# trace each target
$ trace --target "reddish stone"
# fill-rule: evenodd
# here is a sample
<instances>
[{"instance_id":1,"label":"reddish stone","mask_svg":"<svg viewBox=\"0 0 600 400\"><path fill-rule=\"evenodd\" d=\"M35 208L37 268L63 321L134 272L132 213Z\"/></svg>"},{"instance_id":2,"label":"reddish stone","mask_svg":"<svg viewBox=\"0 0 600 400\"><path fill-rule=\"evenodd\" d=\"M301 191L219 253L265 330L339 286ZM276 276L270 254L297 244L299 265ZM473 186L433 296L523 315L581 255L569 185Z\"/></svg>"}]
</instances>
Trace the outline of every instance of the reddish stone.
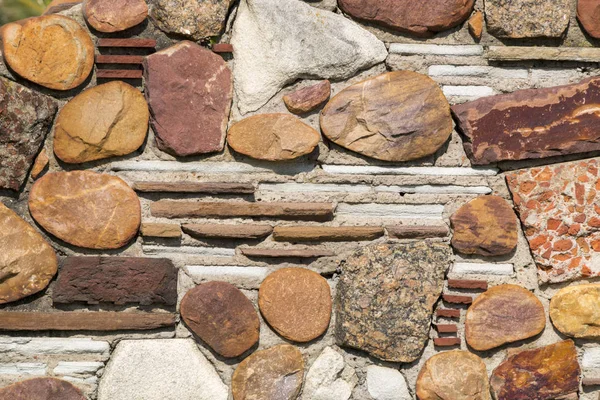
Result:
<instances>
[{"instance_id":1,"label":"reddish stone","mask_svg":"<svg viewBox=\"0 0 600 400\"><path fill-rule=\"evenodd\" d=\"M87 400L81 391L72 384L66 381L54 378L34 378L18 382L0 389L0 399L11 400Z\"/></svg>"},{"instance_id":2,"label":"reddish stone","mask_svg":"<svg viewBox=\"0 0 600 400\"><path fill-rule=\"evenodd\" d=\"M233 47L231 44L225 43L217 43L212 46L212 51L216 53L233 53Z\"/></svg>"},{"instance_id":3,"label":"reddish stone","mask_svg":"<svg viewBox=\"0 0 600 400\"><path fill-rule=\"evenodd\" d=\"M313 111L326 101L328 100L331 92L331 84L327 79L314 85L300 89L283 97L284 102L289 111L295 114L304 114Z\"/></svg>"},{"instance_id":4,"label":"reddish stone","mask_svg":"<svg viewBox=\"0 0 600 400\"><path fill-rule=\"evenodd\" d=\"M442 297L443 301L454 304L471 304L473 300L471 296L467 296L453 295L443 294Z\"/></svg>"},{"instance_id":5,"label":"reddish stone","mask_svg":"<svg viewBox=\"0 0 600 400\"><path fill-rule=\"evenodd\" d=\"M148 7L145 0L85 0L83 6L83 11L86 21L96 30L109 33L122 31L135 26L139 24L145 20L148 14Z\"/></svg>"},{"instance_id":6,"label":"reddish stone","mask_svg":"<svg viewBox=\"0 0 600 400\"><path fill-rule=\"evenodd\" d=\"M436 324L435 326L436 330L440 333L457 333L458 329L457 325L453 324Z\"/></svg>"},{"instance_id":7,"label":"reddish stone","mask_svg":"<svg viewBox=\"0 0 600 400\"><path fill-rule=\"evenodd\" d=\"M577 18L585 30L591 37L596 38L600 38L600 0L578 0L577 7Z\"/></svg>"},{"instance_id":8,"label":"reddish stone","mask_svg":"<svg viewBox=\"0 0 600 400\"><path fill-rule=\"evenodd\" d=\"M461 315L460 309L437 309L436 312L436 316L444 318L460 318L460 313Z\"/></svg>"},{"instance_id":9,"label":"reddish stone","mask_svg":"<svg viewBox=\"0 0 600 400\"><path fill-rule=\"evenodd\" d=\"M461 339L457 337L444 337L442 338L434 338L434 345L440 347L448 347L457 346L461 344Z\"/></svg>"},{"instance_id":10,"label":"reddish stone","mask_svg":"<svg viewBox=\"0 0 600 400\"><path fill-rule=\"evenodd\" d=\"M390 237L401 239L422 239L438 237L444 237L448 236L449 231L447 226L419 226L399 225L394 226L386 226L386 229Z\"/></svg>"},{"instance_id":11,"label":"reddish stone","mask_svg":"<svg viewBox=\"0 0 600 400\"><path fill-rule=\"evenodd\" d=\"M473 289L488 290L488 284L486 281L478 280L468 280L452 279L448 279L448 287L452 289Z\"/></svg>"}]
</instances>

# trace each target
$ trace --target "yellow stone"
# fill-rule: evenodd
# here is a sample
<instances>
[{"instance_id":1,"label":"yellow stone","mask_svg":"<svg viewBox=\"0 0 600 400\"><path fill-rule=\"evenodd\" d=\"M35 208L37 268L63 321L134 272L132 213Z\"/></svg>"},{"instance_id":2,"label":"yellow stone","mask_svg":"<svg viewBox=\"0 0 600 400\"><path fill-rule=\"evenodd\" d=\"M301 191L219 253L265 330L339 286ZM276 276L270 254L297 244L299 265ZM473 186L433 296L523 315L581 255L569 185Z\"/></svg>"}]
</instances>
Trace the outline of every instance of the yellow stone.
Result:
<instances>
[{"instance_id":1,"label":"yellow stone","mask_svg":"<svg viewBox=\"0 0 600 400\"><path fill-rule=\"evenodd\" d=\"M553 325L562 333L573 338L600 339L600 306L600 284L585 284L581 285L571 286L562 289L551 299L550 306L550 315Z\"/></svg>"}]
</instances>

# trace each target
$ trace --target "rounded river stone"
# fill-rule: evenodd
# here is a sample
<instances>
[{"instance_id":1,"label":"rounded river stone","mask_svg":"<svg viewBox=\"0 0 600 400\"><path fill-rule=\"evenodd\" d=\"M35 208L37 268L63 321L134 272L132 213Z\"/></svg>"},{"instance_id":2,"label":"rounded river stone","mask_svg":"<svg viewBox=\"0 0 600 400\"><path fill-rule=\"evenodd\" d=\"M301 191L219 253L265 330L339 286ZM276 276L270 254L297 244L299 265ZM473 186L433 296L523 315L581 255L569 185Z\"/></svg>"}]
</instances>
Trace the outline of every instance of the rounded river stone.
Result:
<instances>
[{"instance_id":1,"label":"rounded river stone","mask_svg":"<svg viewBox=\"0 0 600 400\"><path fill-rule=\"evenodd\" d=\"M322 335L328 328L331 316L332 304L330 288L327 280L317 273L307 269L299 268L283 268L267 276L260 286L258 303L261 312L265 319L274 330L286 339L299 342L308 342Z\"/></svg>"},{"instance_id":2,"label":"rounded river stone","mask_svg":"<svg viewBox=\"0 0 600 400\"><path fill-rule=\"evenodd\" d=\"M241 355L251 348L259 340L260 321L252 303L241 291L231 284L224 282L207 282L199 285L188 291L181 301L180 310L181 315L187 326L216 352L225 357L236 357Z\"/></svg>"},{"instance_id":3,"label":"rounded river stone","mask_svg":"<svg viewBox=\"0 0 600 400\"><path fill-rule=\"evenodd\" d=\"M141 206L136 193L121 179L115 176L87 171L49 173L37 180L31 189L29 200L29 209L32 216L43 228L61 240L76 246L95 249L116 249L123 246L136 236L141 222Z\"/></svg>"},{"instance_id":4,"label":"rounded river stone","mask_svg":"<svg viewBox=\"0 0 600 400\"><path fill-rule=\"evenodd\" d=\"M554 326L562 333L571 337L589 339L600 339L600 310L597 305L600 304L600 284L581 284L583 285L569 286L562 289L552 297L550 304L550 317Z\"/></svg>"},{"instance_id":5,"label":"rounded river stone","mask_svg":"<svg viewBox=\"0 0 600 400\"><path fill-rule=\"evenodd\" d=\"M144 0L86 0L83 4L83 11L86 21L97 31L109 33L122 31L135 26L144 21L148 15L148 6Z\"/></svg>"},{"instance_id":6,"label":"rounded river stone","mask_svg":"<svg viewBox=\"0 0 600 400\"><path fill-rule=\"evenodd\" d=\"M449 104L437 83L427 76L412 71L397 71L383 74L366 80L346 88L331 99L321 112L320 123L324 135L336 144L366 156L381 160L398 162L419 159L433 154L450 138L453 128Z\"/></svg>"},{"instance_id":7,"label":"rounded river stone","mask_svg":"<svg viewBox=\"0 0 600 400\"><path fill-rule=\"evenodd\" d=\"M70 383L61 379L45 378L37 378L29 379L19 382L13 384L0 389L0 399L21 400L85 400L87 399L77 387Z\"/></svg>"}]
</instances>

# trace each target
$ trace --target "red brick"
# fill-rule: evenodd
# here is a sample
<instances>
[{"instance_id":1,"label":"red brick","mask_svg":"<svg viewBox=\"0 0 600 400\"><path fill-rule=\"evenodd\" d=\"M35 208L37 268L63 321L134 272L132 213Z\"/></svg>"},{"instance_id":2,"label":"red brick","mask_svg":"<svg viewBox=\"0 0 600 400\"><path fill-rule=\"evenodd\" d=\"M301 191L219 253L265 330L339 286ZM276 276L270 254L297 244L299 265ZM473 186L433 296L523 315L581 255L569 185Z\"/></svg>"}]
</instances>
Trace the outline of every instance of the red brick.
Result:
<instances>
[{"instance_id":1,"label":"red brick","mask_svg":"<svg viewBox=\"0 0 600 400\"><path fill-rule=\"evenodd\" d=\"M436 324L435 326L436 330L440 333L457 333L458 329L457 325L453 324Z\"/></svg>"},{"instance_id":2,"label":"red brick","mask_svg":"<svg viewBox=\"0 0 600 400\"><path fill-rule=\"evenodd\" d=\"M436 311L436 315L437 317L448 318L460 318L461 313L461 309L437 309Z\"/></svg>"},{"instance_id":3,"label":"red brick","mask_svg":"<svg viewBox=\"0 0 600 400\"><path fill-rule=\"evenodd\" d=\"M461 344L461 342L460 338L456 337L446 337L442 338L434 338L434 345L440 347L448 347L457 346Z\"/></svg>"},{"instance_id":4,"label":"red brick","mask_svg":"<svg viewBox=\"0 0 600 400\"><path fill-rule=\"evenodd\" d=\"M452 295L444 294L443 293L442 298L445 302L456 304L471 304L473 300L471 296Z\"/></svg>"},{"instance_id":5,"label":"red brick","mask_svg":"<svg viewBox=\"0 0 600 400\"><path fill-rule=\"evenodd\" d=\"M451 289L475 289L486 290L488 289L488 285L487 281L479 280L468 280L452 279L448 279L448 287Z\"/></svg>"}]
</instances>

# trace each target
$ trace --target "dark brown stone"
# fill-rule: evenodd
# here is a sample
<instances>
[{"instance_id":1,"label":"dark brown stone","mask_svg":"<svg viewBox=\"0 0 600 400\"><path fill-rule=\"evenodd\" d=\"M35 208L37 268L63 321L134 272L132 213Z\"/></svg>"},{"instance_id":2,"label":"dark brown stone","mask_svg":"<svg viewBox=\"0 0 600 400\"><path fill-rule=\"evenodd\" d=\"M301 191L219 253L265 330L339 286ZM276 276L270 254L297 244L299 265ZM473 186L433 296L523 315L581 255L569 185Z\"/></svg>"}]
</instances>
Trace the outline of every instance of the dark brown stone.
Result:
<instances>
[{"instance_id":1,"label":"dark brown stone","mask_svg":"<svg viewBox=\"0 0 600 400\"><path fill-rule=\"evenodd\" d=\"M387 226L386 229L390 237L401 239L422 239L438 237L447 237L449 232L447 226L417 226L397 225L395 226Z\"/></svg>"},{"instance_id":2,"label":"dark brown stone","mask_svg":"<svg viewBox=\"0 0 600 400\"><path fill-rule=\"evenodd\" d=\"M356 227L350 226L334 227L312 226L278 226L274 228L273 237L276 241L296 242L315 241L366 241L373 240L382 236L384 232L382 227Z\"/></svg>"},{"instance_id":3,"label":"dark brown stone","mask_svg":"<svg viewBox=\"0 0 600 400\"><path fill-rule=\"evenodd\" d=\"M29 379L19 382L13 384L0 389L0 399L7 400L86 400L86 398L80 390L72 384L66 381L54 378L47 378L37 378Z\"/></svg>"},{"instance_id":4,"label":"dark brown stone","mask_svg":"<svg viewBox=\"0 0 600 400\"><path fill-rule=\"evenodd\" d=\"M554 156L581 153L600 150L600 132L596 127L600 119L600 115L595 112L600 103L600 78L589 78L579 83L543 89L528 89L502 95L487 97L452 107L458 128L465 135L464 147L473 165L484 165L501 161L512 160L537 159Z\"/></svg>"},{"instance_id":5,"label":"dark brown stone","mask_svg":"<svg viewBox=\"0 0 600 400\"><path fill-rule=\"evenodd\" d=\"M98 69L96 72L96 78L99 79L142 79L143 75L143 70L129 69L118 70L116 69Z\"/></svg>"},{"instance_id":6,"label":"dark brown stone","mask_svg":"<svg viewBox=\"0 0 600 400\"><path fill-rule=\"evenodd\" d=\"M313 111L326 101L328 100L331 92L331 84L327 79L318 83L295 91L283 97L284 102L289 111L295 114L304 114Z\"/></svg>"},{"instance_id":7,"label":"dark brown stone","mask_svg":"<svg viewBox=\"0 0 600 400\"><path fill-rule=\"evenodd\" d=\"M148 7L145 0L85 0L83 4L83 11L86 21L96 30L109 33L122 31L135 26L139 24L145 20L148 14Z\"/></svg>"},{"instance_id":8,"label":"dark brown stone","mask_svg":"<svg viewBox=\"0 0 600 400\"><path fill-rule=\"evenodd\" d=\"M587 33L594 38L600 38L600 0L578 0L577 7L577 18Z\"/></svg>"},{"instance_id":9,"label":"dark brown stone","mask_svg":"<svg viewBox=\"0 0 600 400\"><path fill-rule=\"evenodd\" d=\"M53 290L52 298L54 303L68 303L80 301L93 304L101 302L110 302L118 304L139 303L143 305L156 304L174 305L177 301L177 271L170 260L158 258L115 257L106 257L96 256L88 257L72 256L65 259L61 268L59 276Z\"/></svg>"},{"instance_id":10,"label":"dark brown stone","mask_svg":"<svg viewBox=\"0 0 600 400\"><path fill-rule=\"evenodd\" d=\"M156 45L156 39L130 38L99 38L97 42L97 47L112 47L135 48L154 48Z\"/></svg>"},{"instance_id":11,"label":"dark brown stone","mask_svg":"<svg viewBox=\"0 0 600 400\"><path fill-rule=\"evenodd\" d=\"M189 41L183 41L173 46L148 56L144 63L144 73L146 85L146 95L151 111L151 121L159 149L176 156L187 156L221 151L224 146L225 137L233 91L231 72L223 58L209 50Z\"/></svg>"},{"instance_id":12,"label":"dark brown stone","mask_svg":"<svg viewBox=\"0 0 600 400\"><path fill-rule=\"evenodd\" d=\"M133 184L134 190L141 192L162 192L185 193L223 194L252 194L255 192L255 188L253 184L235 183L211 183L186 181L174 182L161 182L139 181Z\"/></svg>"},{"instance_id":13,"label":"dark brown stone","mask_svg":"<svg viewBox=\"0 0 600 400\"><path fill-rule=\"evenodd\" d=\"M243 354L258 342L260 325L258 315L251 302L237 287L225 282L207 282L199 285L187 292L181 302L180 313L187 326L216 352L225 357L236 357Z\"/></svg>"},{"instance_id":14,"label":"dark brown stone","mask_svg":"<svg viewBox=\"0 0 600 400\"><path fill-rule=\"evenodd\" d=\"M224 224L184 224L182 227L183 231L189 235L196 238L213 238L236 239L260 239L270 235L273 229L270 225L266 225Z\"/></svg>"},{"instance_id":15,"label":"dark brown stone","mask_svg":"<svg viewBox=\"0 0 600 400\"><path fill-rule=\"evenodd\" d=\"M274 249L252 248L241 248L240 250L243 255L247 257L266 258L313 258L334 256L335 255L334 251L308 248L304 249Z\"/></svg>"}]
</instances>

